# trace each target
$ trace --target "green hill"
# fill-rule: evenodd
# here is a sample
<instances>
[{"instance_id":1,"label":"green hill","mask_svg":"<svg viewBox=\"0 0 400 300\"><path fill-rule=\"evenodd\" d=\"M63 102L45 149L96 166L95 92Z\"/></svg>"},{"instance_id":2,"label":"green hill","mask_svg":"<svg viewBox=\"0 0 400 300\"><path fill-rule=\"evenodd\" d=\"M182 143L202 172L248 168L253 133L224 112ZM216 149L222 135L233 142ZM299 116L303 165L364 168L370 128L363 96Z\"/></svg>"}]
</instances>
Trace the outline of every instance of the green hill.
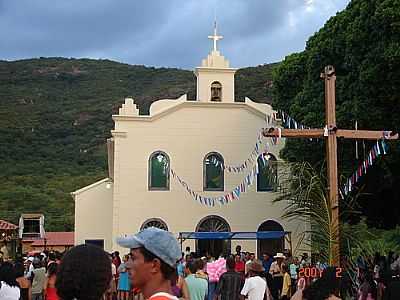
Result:
<instances>
[{"instance_id":1,"label":"green hill","mask_svg":"<svg viewBox=\"0 0 400 300\"><path fill-rule=\"evenodd\" d=\"M141 114L147 114L151 103L161 98L175 98L186 93L189 99L195 99L195 77L192 71L167 68L156 68L141 66L134 66L106 60L51 58L42 58L9 62L0 60L0 218L16 222L21 213L36 212L46 213L46 230L73 230L74 203L69 193L106 176L107 160L105 143L113 126L111 114L116 113L126 96L132 97L139 106ZM272 64L238 70L236 77L236 99L242 99L246 96L261 102L271 102Z\"/></svg>"}]
</instances>

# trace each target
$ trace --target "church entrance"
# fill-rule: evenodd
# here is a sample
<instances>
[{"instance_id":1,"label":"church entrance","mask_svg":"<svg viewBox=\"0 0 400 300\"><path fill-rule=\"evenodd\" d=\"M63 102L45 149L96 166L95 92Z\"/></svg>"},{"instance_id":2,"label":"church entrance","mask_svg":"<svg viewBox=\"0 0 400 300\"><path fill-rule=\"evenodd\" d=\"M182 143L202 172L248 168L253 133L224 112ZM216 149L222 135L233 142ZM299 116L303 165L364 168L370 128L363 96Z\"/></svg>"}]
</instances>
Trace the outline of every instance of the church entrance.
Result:
<instances>
[{"instance_id":1,"label":"church entrance","mask_svg":"<svg viewBox=\"0 0 400 300\"><path fill-rule=\"evenodd\" d=\"M263 253L268 253L274 255L278 252L283 252L284 248L284 237L280 237L282 238L262 240L257 239L257 253L259 257L262 257ZM277 222L272 220L268 220L264 222L259 226L258 231L284 231L283 227Z\"/></svg>"},{"instance_id":2,"label":"church entrance","mask_svg":"<svg viewBox=\"0 0 400 300\"><path fill-rule=\"evenodd\" d=\"M209 240L196 240L196 247L197 253L201 256L211 255L212 257L217 258L222 254L231 254L231 244L230 240L217 240L211 239ZM227 221L221 217L216 215L212 215L204 218L199 222L196 228L196 232L230 232L231 230L229 225Z\"/></svg>"}]
</instances>

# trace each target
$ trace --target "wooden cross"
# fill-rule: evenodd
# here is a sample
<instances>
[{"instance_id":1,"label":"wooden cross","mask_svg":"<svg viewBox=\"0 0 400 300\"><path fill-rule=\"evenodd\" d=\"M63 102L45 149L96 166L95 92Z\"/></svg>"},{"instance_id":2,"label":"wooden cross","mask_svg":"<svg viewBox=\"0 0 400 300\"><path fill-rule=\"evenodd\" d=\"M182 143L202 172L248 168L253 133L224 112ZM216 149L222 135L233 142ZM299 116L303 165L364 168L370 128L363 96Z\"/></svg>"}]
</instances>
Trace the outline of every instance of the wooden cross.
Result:
<instances>
[{"instance_id":1,"label":"wooden cross","mask_svg":"<svg viewBox=\"0 0 400 300\"><path fill-rule=\"evenodd\" d=\"M398 139L399 136L391 131L348 130L342 129L338 129L336 125L335 98L335 83L336 81L335 70L333 66L326 66L321 76L324 80L325 84L325 99L326 127L323 129L286 129L268 128L263 130L264 137L277 137L279 136L287 138L326 138L327 173L329 185L328 187L329 199L331 206L331 217L332 227L334 231L333 238L332 261L332 265L336 266L340 266L340 247L339 243L340 239L339 224L338 182L337 159L337 138L354 139L377 140L382 138L389 139Z\"/></svg>"}]
</instances>

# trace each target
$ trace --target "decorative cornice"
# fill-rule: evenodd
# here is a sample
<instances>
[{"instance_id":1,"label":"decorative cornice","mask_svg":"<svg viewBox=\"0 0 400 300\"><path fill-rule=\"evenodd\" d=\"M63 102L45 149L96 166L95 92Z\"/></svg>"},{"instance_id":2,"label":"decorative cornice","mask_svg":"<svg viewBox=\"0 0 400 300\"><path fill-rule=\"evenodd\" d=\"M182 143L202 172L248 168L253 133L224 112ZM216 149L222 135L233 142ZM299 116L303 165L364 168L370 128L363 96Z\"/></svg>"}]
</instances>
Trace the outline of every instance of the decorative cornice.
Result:
<instances>
[{"instance_id":1,"label":"decorative cornice","mask_svg":"<svg viewBox=\"0 0 400 300\"><path fill-rule=\"evenodd\" d=\"M70 193L76 201L75 195L76 196L88 190L100 185L104 183L108 183L111 184L114 182L109 178L105 178L92 184L84 187L76 191Z\"/></svg>"},{"instance_id":2,"label":"decorative cornice","mask_svg":"<svg viewBox=\"0 0 400 300\"><path fill-rule=\"evenodd\" d=\"M217 72L234 73L239 69L233 68L221 68L203 67L197 67L194 72L195 74L199 72L197 71L208 72L213 72L213 73Z\"/></svg>"},{"instance_id":3,"label":"decorative cornice","mask_svg":"<svg viewBox=\"0 0 400 300\"><path fill-rule=\"evenodd\" d=\"M130 121L151 122L180 109L186 107L200 107L216 109L230 108L237 109L245 109L254 114L262 118L265 118L265 113L259 109L248 104L244 102L214 102L192 101L185 101L172 106L158 112L152 116L127 116L113 115L112 118L115 121ZM115 136L114 133L116 131L112 131L113 136ZM120 132L126 135L126 132ZM119 133L118 131L118 136L120 136Z\"/></svg>"},{"instance_id":4,"label":"decorative cornice","mask_svg":"<svg viewBox=\"0 0 400 300\"><path fill-rule=\"evenodd\" d=\"M111 130L111 133L113 137L121 137L126 138L127 136L127 132ZM119 116L122 118L127 119L136 118L135 116Z\"/></svg>"}]
</instances>

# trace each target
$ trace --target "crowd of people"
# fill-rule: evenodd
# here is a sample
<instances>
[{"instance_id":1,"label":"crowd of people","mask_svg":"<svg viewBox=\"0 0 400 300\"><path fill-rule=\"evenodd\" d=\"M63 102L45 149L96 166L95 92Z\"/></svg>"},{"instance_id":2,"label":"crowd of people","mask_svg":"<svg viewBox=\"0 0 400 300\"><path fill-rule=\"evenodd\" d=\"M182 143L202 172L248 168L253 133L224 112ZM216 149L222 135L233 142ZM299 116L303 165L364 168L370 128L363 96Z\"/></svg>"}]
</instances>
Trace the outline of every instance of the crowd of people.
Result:
<instances>
[{"instance_id":1,"label":"crowd of people","mask_svg":"<svg viewBox=\"0 0 400 300\"><path fill-rule=\"evenodd\" d=\"M357 268L358 274L357 278L358 294L361 300L375 299L379 300L390 299L400 299L400 256L391 251L390 251L386 257L377 252L375 253L374 257L367 257L366 259L359 257L357 261Z\"/></svg>"},{"instance_id":2,"label":"crowd of people","mask_svg":"<svg viewBox=\"0 0 400 300\"><path fill-rule=\"evenodd\" d=\"M254 253L242 252L241 246L237 246L235 253L215 258L210 255L200 256L190 251L188 246L183 254L176 239L171 233L155 228L148 228L134 235L118 239L119 245L128 249L127 254L120 258L119 252L107 253L97 246L83 245L74 247L63 255L57 252L46 252L14 261L0 261L0 300L142 300L245 300L331 300L344 299L344 291L346 280L356 290L345 299L366 300L400 300L400 258L391 252L386 258L377 253L374 258L357 260L357 279L351 282L339 268L329 267L316 257L310 258L306 252L300 257L293 257L289 252L272 254L265 252L259 260Z\"/></svg>"}]
</instances>

